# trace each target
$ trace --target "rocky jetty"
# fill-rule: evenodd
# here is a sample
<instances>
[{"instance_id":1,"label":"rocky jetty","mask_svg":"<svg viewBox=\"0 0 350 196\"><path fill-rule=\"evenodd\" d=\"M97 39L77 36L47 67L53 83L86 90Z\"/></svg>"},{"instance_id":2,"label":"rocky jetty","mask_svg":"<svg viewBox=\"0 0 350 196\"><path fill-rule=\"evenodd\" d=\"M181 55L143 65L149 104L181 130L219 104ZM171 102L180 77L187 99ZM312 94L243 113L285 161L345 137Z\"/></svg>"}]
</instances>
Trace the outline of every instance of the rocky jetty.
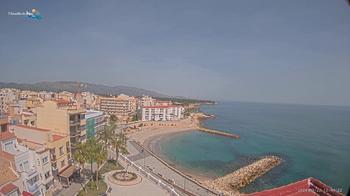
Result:
<instances>
[{"instance_id":1,"label":"rocky jetty","mask_svg":"<svg viewBox=\"0 0 350 196\"><path fill-rule=\"evenodd\" d=\"M211 188L226 195L237 195L239 194L238 190L242 188L253 182L254 180L263 175L281 163L282 159L276 156L267 156L249 165L243 167L223 177L210 181L206 182L206 185Z\"/></svg>"},{"instance_id":2,"label":"rocky jetty","mask_svg":"<svg viewBox=\"0 0 350 196\"><path fill-rule=\"evenodd\" d=\"M210 134L222 136L235 139L239 139L240 137L239 135L226 132L223 131L206 128L201 125L201 120L210 118L214 118L216 116L208 114L207 114L200 112L196 112L198 113L192 113L191 116L197 123L197 129L200 131L205 132Z\"/></svg>"}]
</instances>

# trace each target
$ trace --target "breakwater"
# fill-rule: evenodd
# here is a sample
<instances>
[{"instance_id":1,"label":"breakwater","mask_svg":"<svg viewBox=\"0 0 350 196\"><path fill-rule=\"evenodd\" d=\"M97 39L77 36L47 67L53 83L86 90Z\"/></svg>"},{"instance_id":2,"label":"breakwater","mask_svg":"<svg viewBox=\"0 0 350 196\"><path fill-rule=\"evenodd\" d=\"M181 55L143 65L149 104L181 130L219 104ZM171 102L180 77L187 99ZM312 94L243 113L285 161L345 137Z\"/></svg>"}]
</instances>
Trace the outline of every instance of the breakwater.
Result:
<instances>
[{"instance_id":1,"label":"breakwater","mask_svg":"<svg viewBox=\"0 0 350 196\"><path fill-rule=\"evenodd\" d=\"M197 129L200 131L205 132L210 134L222 136L235 139L239 139L240 137L239 135L226 132L223 131L206 128L201 125L201 121L207 119L216 117L213 115L208 114L200 112L199 112L197 113L193 113L191 116L194 120L198 126Z\"/></svg>"},{"instance_id":2,"label":"breakwater","mask_svg":"<svg viewBox=\"0 0 350 196\"><path fill-rule=\"evenodd\" d=\"M221 177L212 181L206 181L207 186L213 189L223 193L226 195L233 195L238 194L238 191L242 188L253 182L254 180L263 175L281 163L282 159L276 156L267 156L249 165L243 167L223 177Z\"/></svg>"},{"instance_id":3,"label":"breakwater","mask_svg":"<svg viewBox=\"0 0 350 196\"><path fill-rule=\"evenodd\" d=\"M221 131L217 130L210 129L203 127L199 127L198 130L204 132L211 134L216 135L227 137L235 139L239 139L241 137L238 135L234 134Z\"/></svg>"}]
</instances>

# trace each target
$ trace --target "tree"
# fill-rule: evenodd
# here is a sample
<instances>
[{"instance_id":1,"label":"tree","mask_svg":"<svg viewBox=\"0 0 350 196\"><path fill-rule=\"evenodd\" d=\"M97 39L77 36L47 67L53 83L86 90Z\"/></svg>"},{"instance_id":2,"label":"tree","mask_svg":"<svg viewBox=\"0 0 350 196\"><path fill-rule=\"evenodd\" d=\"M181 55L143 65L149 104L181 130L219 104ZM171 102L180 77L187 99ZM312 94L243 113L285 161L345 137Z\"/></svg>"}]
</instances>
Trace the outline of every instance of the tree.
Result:
<instances>
[{"instance_id":1,"label":"tree","mask_svg":"<svg viewBox=\"0 0 350 196\"><path fill-rule=\"evenodd\" d=\"M110 138L113 137L114 131L116 127L116 124L114 122L110 122L109 124L105 126L101 133L100 138L103 142L104 141L105 148L107 149Z\"/></svg>"},{"instance_id":2,"label":"tree","mask_svg":"<svg viewBox=\"0 0 350 196\"><path fill-rule=\"evenodd\" d=\"M99 154L101 150L100 149L101 144L98 144L95 139L96 138L91 138L84 144L85 146L86 160L90 163L91 169L90 167L91 173L92 175L93 173L93 163L96 162L97 158L96 158Z\"/></svg>"},{"instance_id":3,"label":"tree","mask_svg":"<svg viewBox=\"0 0 350 196\"><path fill-rule=\"evenodd\" d=\"M76 146L76 149L73 155L74 160L79 163L79 167L81 171L84 171L85 165L86 160L87 162L86 145L83 143L81 143ZM87 191L83 185L82 185L84 189L85 193Z\"/></svg>"},{"instance_id":4,"label":"tree","mask_svg":"<svg viewBox=\"0 0 350 196\"><path fill-rule=\"evenodd\" d=\"M97 191L99 188L98 184L99 176L99 168L107 158L107 153L106 149L105 149L100 145L97 146L97 151L99 151L101 152L97 154L96 159L97 167L95 180L96 178Z\"/></svg>"},{"instance_id":5,"label":"tree","mask_svg":"<svg viewBox=\"0 0 350 196\"><path fill-rule=\"evenodd\" d=\"M110 120L109 118L110 122L116 123L118 120L118 118L113 114L111 114L110 116Z\"/></svg>"},{"instance_id":6,"label":"tree","mask_svg":"<svg viewBox=\"0 0 350 196\"><path fill-rule=\"evenodd\" d=\"M75 151L73 155L74 160L78 162L79 164L80 169L83 170L84 170L84 165L87 159L86 151L85 147L86 148L85 144L81 143L79 144L78 144Z\"/></svg>"},{"instance_id":7,"label":"tree","mask_svg":"<svg viewBox=\"0 0 350 196\"><path fill-rule=\"evenodd\" d=\"M127 140L124 133L120 132L122 133L114 134L114 136L112 138L111 142L115 150L116 158L116 164L118 161L120 151L126 151L126 142Z\"/></svg>"}]
</instances>

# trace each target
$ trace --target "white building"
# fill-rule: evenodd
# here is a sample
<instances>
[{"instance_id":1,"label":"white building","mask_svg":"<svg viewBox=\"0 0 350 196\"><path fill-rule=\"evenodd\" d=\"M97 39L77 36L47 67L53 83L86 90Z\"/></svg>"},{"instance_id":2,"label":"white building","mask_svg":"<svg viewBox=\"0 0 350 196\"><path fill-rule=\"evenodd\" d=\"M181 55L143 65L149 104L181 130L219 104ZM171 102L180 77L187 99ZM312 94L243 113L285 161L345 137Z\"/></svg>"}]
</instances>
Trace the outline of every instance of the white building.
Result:
<instances>
[{"instance_id":1,"label":"white building","mask_svg":"<svg viewBox=\"0 0 350 196\"><path fill-rule=\"evenodd\" d=\"M184 116L184 109L182 106L172 105L157 105L155 106L146 106L142 107L141 111L142 117L142 121L170 121L179 120L183 118Z\"/></svg>"},{"instance_id":2,"label":"white building","mask_svg":"<svg viewBox=\"0 0 350 196\"><path fill-rule=\"evenodd\" d=\"M1 134L7 134L1 137L0 143L1 149L0 148L2 158L7 159L14 165L14 167L20 176L20 179L22 182L20 190L26 191L36 196L45 194L40 189L41 182L40 179L40 175L36 168L35 159L31 151L26 147L18 144L16 138L13 133L5 132Z\"/></svg>"},{"instance_id":3,"label":"white building","mask_svg":"<svg viewBox=\"0 0 350 196\"><path fill-rule=\"evenodd\" d=\"M44 193L48 191L53 187L54 179L52 172L52 168L50 160L50 150L43 145L28 141L21 141L20 144L28 148L30 152L30 155L32 158L36 169L39 174L39 187L41 191L41 193Z\"/></svg>"}]
</instances>

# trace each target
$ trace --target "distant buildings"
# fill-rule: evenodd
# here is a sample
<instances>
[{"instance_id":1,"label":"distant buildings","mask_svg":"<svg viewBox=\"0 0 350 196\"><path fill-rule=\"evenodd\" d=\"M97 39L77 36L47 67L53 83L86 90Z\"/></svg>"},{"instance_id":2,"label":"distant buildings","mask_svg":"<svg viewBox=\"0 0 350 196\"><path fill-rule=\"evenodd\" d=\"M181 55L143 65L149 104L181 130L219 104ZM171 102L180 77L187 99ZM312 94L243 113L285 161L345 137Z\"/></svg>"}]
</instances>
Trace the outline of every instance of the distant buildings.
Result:
<instances>
[{"instance_id":1,"label":"distant buildings","mask_svg":"<svg viewBox=\"0 0 350 196\"><path fill-rule=\"evenodd\" d=\"M110 115L114 115L118 117L118 119L123 120L127 119L131 114L136 112L137 103L137 99L123 94L120 95L115 97L101 97L100 100L100 110Z\"/></svg>"},{"instance_id":2,"label":"distant buildings","mask_svg":"<svg viewBox=\"0 0 350 196\"><path fill-rule=\"evenodd\" d=\"M18 96L19 90L14 89L4 88L5 89L0 89L0 113L6 113L8 112L10 103L18 99Z\"/></svg>"},{"instance_id":3,"label":"distant buildings","mask_svg":"<svg viewBox=\"0 0 350 196\"><path fill-rule=\"evenodd\" d=\"M181 105L175 105L171 102L173 101L165 100L158 100L148 96L144 96L140 98L141 121L170 121L179 120L184 118L184 107Z\"/></svg>"}]
</instances>

